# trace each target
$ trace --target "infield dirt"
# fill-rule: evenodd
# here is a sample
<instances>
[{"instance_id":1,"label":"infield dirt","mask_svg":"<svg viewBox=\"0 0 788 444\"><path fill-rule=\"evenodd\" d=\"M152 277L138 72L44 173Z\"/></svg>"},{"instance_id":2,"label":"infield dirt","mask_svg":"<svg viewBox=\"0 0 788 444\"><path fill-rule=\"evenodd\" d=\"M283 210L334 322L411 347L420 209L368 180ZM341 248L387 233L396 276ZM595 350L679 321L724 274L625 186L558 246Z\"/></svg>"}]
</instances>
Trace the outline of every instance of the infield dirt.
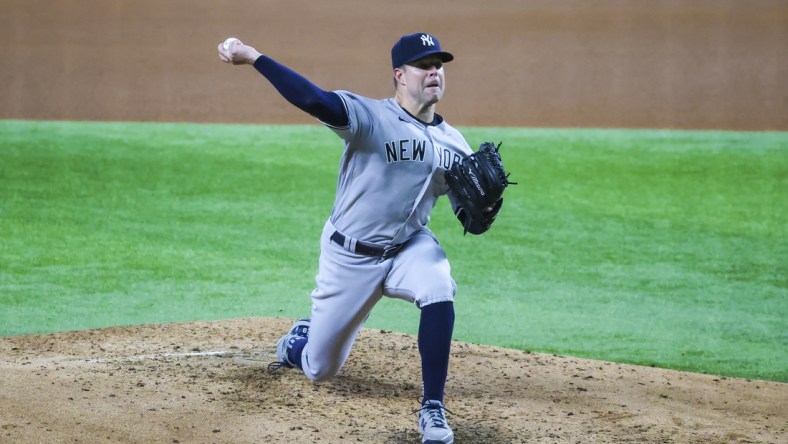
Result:
<instances>
[{"instance_id":1,"label":"infield dirt","mask_svg":"<svg viewBox=\"0 0 788 444\"><path fill-rule=\"evenodd\" d=\"M278 442L342 442L419 443L414 411L418 406L420 370L415 338L395 332L363 330L348 362L339 375L327 383L314 384L293 369L269 376L265 365L274 360L273 343L293 322L285 319L244 319L137 327L0 338L0 428L0 437L9 442L267 443ZM785 384L726 378L459 343L454 343L446 399L458 443L560 442L671 443L785 442L787 388Z\"/></svg>"},{"instance_id":2,"label":"infield dirt","mask_svg":"<svg viewBox=\"0 0 788 444\"><path fill-rule=\"evenodd\" d=\"M374 97L390 96L389 48L402 33L432 31L457 58L447 67L448 92L439 109L454 125L788 130L788 5L783 1L506 1L436 0L428 4L406 0L395 4L350 0L326 2L290 1L122 0L5 0L0 7L0 118L268 123L315 123L291 107L253 70L219 63L215 47L226 37L235 35L302 73L326 89L348 89ZM314 385L293 370L272 376L265 372L277 338L290 326L291 319L253 319L132 327L0 338L0 442L250 443L255 442L418 442L415 417L420 377L415 337L364 329L345 368L330 382ZM788 384L727 378L458 343L454 343L446 399L458 443L555 442L786 443Z\"/></svg>"}]
</instances>

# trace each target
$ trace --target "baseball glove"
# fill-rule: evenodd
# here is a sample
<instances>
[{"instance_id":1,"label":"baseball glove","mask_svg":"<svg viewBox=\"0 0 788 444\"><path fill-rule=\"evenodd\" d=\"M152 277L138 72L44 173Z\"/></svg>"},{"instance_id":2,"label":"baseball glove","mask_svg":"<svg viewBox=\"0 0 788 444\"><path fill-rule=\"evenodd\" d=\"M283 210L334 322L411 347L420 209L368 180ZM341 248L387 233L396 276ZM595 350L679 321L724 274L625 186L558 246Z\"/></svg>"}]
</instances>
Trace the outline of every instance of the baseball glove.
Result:
<instances>
[{"instance_id":1,"label":"baseball glove","mask_svg":"<svg viewBox=\"0 0 788 444\"><path fill-rule=\"evenodd\" d=\"M455 199L455 214L462 224L464 229L464 233L481 234L489 229L502 206L503 200L502 194L507 186L515 183L508 180L509 174L505 170L499 153L500 143L496 146L493 142L483 142L478 151L469 155L449 168L445 173L445 179L448 186Z\"/></svg>"}]
</instances>

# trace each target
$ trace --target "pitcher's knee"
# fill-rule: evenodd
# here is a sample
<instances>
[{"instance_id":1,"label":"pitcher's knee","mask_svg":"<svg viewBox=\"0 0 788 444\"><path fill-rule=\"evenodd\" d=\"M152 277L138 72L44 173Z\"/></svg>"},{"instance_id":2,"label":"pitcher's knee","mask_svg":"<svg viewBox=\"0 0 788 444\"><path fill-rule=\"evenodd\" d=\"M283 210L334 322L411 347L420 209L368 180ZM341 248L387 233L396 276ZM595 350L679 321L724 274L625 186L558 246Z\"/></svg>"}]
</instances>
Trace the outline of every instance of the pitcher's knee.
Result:
<instances>
[{"instance_id":1,"label":"pitcher's knee","mask_svg":"<svg viewBox=\"0 0 788 444\"><path fill-rule=\"evenodd\" d=\"M330 365L314 366L305 366L304 371L305 375L313 382L320 382L325 381L331 378L337 374L341 368L341 365L335 364L328 364Z\"/></svg>"}]
</instances>

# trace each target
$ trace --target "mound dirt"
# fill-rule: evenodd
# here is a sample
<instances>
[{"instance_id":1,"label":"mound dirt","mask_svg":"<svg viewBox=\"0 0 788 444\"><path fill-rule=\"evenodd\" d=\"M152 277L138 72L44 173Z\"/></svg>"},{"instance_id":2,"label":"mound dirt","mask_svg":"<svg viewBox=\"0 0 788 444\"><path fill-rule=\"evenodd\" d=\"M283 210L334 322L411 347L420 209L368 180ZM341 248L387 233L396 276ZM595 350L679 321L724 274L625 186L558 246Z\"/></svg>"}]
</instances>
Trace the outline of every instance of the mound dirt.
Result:
<instances>
[{"instance_id":1,"label":"mound dirt","mask_svg":"<svg viewBox=\"0 0 788 444\"><path fill-rule=\"evenodd\" d=\"M415 337L406 334L363 329L346 366L331 381L315 384L293 369L269 375L265 368L274 358L274 341L293 323L290 319L255 318L220 321L128 327L0 338L0 442L246 443L275 442L312 442L419 443L415 414L420 394L420 369ZM446 401L457 443L649 442L672 443L786 442L788 384L712 376L535 353L455 342L453 346Z\"/></svg>"}]
</instances>

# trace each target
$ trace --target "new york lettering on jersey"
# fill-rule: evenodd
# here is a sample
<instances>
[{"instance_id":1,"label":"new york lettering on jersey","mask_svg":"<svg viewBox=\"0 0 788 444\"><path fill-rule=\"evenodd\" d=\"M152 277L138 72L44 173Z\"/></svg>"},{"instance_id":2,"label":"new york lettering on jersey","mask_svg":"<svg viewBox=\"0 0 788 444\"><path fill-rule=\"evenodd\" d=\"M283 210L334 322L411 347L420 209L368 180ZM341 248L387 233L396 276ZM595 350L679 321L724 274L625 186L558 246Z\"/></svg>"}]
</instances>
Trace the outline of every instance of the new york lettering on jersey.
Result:
<instances>
[{"instance_id":1,"label":"new york lettering on jersey","mask_svg":"<svg viewBox=\"0 0 788 444\"><path fill-rule=\"evenodd\" d=\"M415 161L424 162L425 156L425 151L428 144L428 140L408 139L402 139L385 143L385 148L387 163L390 163L404 161Z\"/></svg>"},{"instance_id":2,"label":"new york lettering on jersey","mask_svg":"<svg viewBox=\"0 0 788 444\"><path fill-rule=\"evenodd\" d=\"M452 165L460 161L462 157L458 152L449 150L449 149L441 147L436 147L436 152L438 156L438 161L441 168L446 169L450 169Z\"/></svg>"}]
</instances>

